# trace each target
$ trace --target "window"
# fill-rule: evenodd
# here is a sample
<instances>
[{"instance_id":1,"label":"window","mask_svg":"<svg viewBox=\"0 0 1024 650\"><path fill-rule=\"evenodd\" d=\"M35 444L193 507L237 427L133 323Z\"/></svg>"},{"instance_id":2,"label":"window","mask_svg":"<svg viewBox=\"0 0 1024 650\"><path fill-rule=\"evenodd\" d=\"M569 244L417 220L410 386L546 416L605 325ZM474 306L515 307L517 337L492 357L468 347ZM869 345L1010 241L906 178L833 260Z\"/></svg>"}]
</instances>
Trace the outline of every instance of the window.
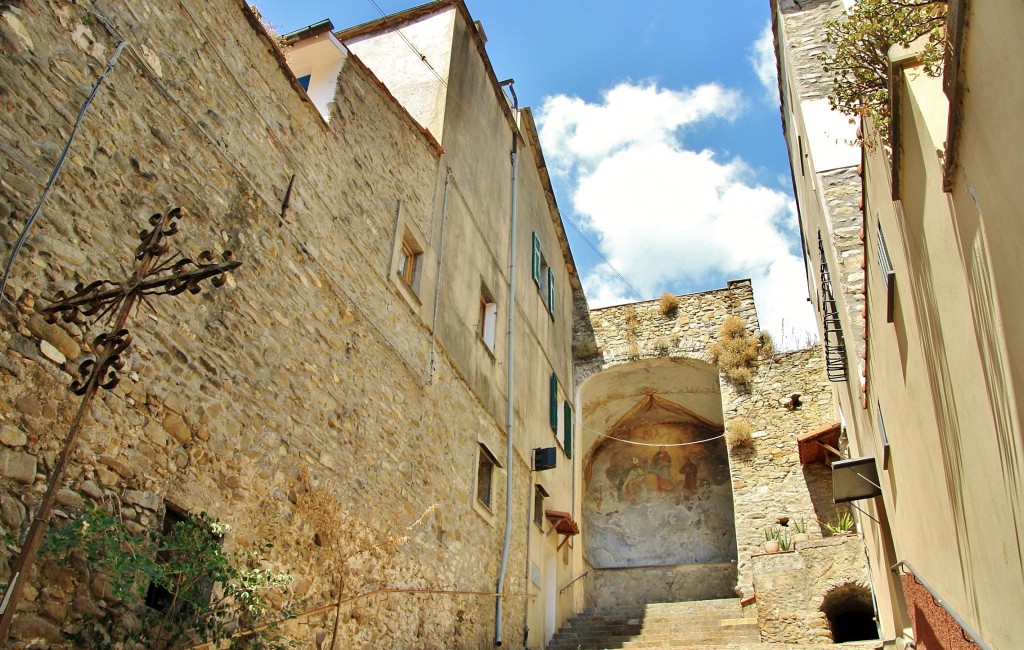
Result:
<instances>
[{"instance_id":1,"label":"window","mask_svg":"<svg viewBox=\"0 0 1024 650\"><path fill-rule=\"evenodd\" d=\"M490 511L492 506L493 488L493 480L494 470L497 465L497 462L484 445L480 445L478 454L477 475L477 500Z\"/></svg>"},{"instance_id":2,"label":"window","mask_svg":"<svg viewBox=\"0 0 1024 650\"><path fill-rule=\"evenodd\" d=\"M543 530L543 523L545 518L544 507L544 499L549 495L543 486L539 484L535 484L535 491L533 509L533 522Z\"/></svg>"},{"instance_id":3,"label":"window","mask_svg":"<svg viewBox=\"0 0 1024 650\"><path fill-rule=\"evenodd\" d=\"M532 235L532 277L539 289L541 286L541 272L542 258L539 239L537 235L535 231Z\"/></svg>"},{"instance_id":4,"label":"window","mask_svg":"<svg viewBox=\"0 0 1024 650\"><path fill-rule=\"evenodd\" d=\"M418 293L423 249L419 245L409 230L405 229L397 254L395 273L413 293Z\"/></svg>"},{"instance_id":5,"label":"window","mask_svg":"<svg viewBox=\"0 0 1024 650\"><path fill-rule=\"evenodd\" d=\"M495 341L497 314L497 306L495 301L486 286L481 286L479 322L478 325L478 334L480 338L489 350L493 352L495 348Z\"/></svg>"},{"instance_id":6,"label":"window","mask_svg":"<svg viewBox=\"0 0 1024 650\"><path fill-rule=\"evenodd\" d=\"M209 602L213 586L212 580L204 580L185 592L179 592L177 596L164 586L154 582L149 585L144 602L146 606L161 612L166 612L173 606L175 611L186 611L196 603ZM172 547L176 528L180 526L194 526L204 533L209 535L209 539L219 543L223 540L204 526L201 520L193 519L185 512L168 503L166 507L162 530L162 537L165 543L170 542ZM158 564L175 564L192 558L175 557L173 550L163 550L157 554L156 559ZM182 555L180 549L177 554Z\"/></svg>"},{"instance_id":7,"label":"window","mask_svg":"<svg viewBox=\"0 0 1024 650\"><path fill-rule=\"evenodd\" d=\"M896 282L895 273L882 230L879 222L877 231L878 241L878 262L883 280L887 289L887 305L886 310L887 322L892 323L894 320L895 284Z\"/></svg>"},{"instance_id":8,"label":"window","mask_svg":"<svg viewBox=\"0 0 1024 650\"><path fill-rule=\"evenodd\" d=\"M569 402L564 400L563 405L563 446L566 457L571 459L572 455L573 435L574 431L573 410Z\"/></svg>"},{"instance_id":9,"label":"window","mask_svg":"<svg viewBox=\"0 0 1024 650\"><path fill-rule=\"evenodd\" d=\"M879 436L882 444L882 469L887 471L889 463L890 446L885 426L880 403L876 401L876 417Z\"/></svg>"},{"instance_id":10,"label":"window","mask_svg":"<svg viewBox=\"0 0 1024 650\"><path fill-rule=\"evenodd\" d=\"M299 84L303 89L303 90L308 92L309 88L310 78L311 80L311 74L308 74L301 77L298 77L297 80Z\"/></svg>"},{"instance_id":11,"label":"window","mask_svg":"<svg viewBox=\"0 0 1024 650\"><path fill-rule=\"evenodd\" d=\"M557 374L552 372L550 376L549 387L549 422L551 429L557 433L559 428L559 413L558 390L558 383Z\"/></svg>"},{"instance_id":12,"label":"window","mask_svg":"<svg viewBox=\"0 0 1024 650\"><path fill-rule=\"evenodd\" d=\"M554 318L555 302L555 294L554 273L552 268L548 267L547 272L547 299L546 303L550 317Z\"/></svg>"},{"instance_id":13,"label":"window","mask_svg":"<svg viewBox=\"0 0 1024 650\"><path fill-rule=\"evenodd\" d=\"M532 235L532 260L531 271L533 279L536 284L542 300L550 316L554 318L555 287L554 272L543 256L537 235L535 231Z\"/></svg>"}]
</instances>

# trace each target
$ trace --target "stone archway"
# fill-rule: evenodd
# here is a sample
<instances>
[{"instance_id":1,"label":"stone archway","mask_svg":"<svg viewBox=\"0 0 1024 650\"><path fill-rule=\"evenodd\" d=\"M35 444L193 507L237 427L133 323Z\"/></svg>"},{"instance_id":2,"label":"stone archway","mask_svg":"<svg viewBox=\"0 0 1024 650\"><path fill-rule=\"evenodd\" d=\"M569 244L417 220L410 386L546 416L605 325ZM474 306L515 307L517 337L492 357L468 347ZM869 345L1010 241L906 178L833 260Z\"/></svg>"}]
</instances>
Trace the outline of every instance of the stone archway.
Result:
<instances>
[{"instance_id":1,"label":"stone archway","mask_svg":"<svg viewBox=\"0 0 1024 650\"><path fill-rule=\"evenodd\" d=\"M879 639L874 609L870 591L864 586L851 582L832 589L825 595L820 609L827 619L834 643L841 643L851 641Z\"/></svg>"},{"instance_id":2,"label":"stone archway","mask_svg":"<svg viewBox=\"0 0 1024 650\"><path fill-rule=\"evenodd\" d=\"M727 449L723 436L723 417L717 368L701 360L671 358L647 360L615 366L588 379L579 391L583 414L583 484L582 519L584 556L595 572L593 587L595 604L602 605L732 597L736 578L737 550L732 489Z\"/></svg>"}]
</instances>

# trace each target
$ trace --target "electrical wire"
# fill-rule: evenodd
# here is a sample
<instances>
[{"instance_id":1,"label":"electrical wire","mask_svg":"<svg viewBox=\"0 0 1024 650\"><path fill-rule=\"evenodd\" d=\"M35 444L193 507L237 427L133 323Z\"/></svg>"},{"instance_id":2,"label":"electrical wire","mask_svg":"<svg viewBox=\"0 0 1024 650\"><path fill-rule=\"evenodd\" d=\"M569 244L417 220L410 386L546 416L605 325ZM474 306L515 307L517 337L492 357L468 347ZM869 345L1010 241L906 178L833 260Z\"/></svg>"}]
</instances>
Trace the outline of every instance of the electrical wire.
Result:
<instances>
[{"instance_id":1,"label":"electrical wire","mask_svg":"<svg viewBox=\"0 0 1024 650\"><path fill-rule=\"evenodd\" d=\"M4 293L15 261L23 246L33 225L37 218L42 206L48 195L61 170L87 110L95 97L100 86L114 66L127 43L124 39L120 39L113 54L109 60L104 70L95 83L91 91L81 106L75 122L63 148L55 163L38 201L14 244L0 283L0 299L8 300Z\"/></svg>"},{"instance_id":2,"label":"electrical wire","mask_svg":"<svg viewBox=\"0 0 1024 650\"><path fill-rule=\"evenodd\" d=\"M598 435L598 436L637 446L652 447L683 447L702 444L720 439L724 437L724 433L713 437L701 440L682 443L650 443L628 440L603 433L588 427L581 427L584 429Z\"/></svg>"}]
</instances>

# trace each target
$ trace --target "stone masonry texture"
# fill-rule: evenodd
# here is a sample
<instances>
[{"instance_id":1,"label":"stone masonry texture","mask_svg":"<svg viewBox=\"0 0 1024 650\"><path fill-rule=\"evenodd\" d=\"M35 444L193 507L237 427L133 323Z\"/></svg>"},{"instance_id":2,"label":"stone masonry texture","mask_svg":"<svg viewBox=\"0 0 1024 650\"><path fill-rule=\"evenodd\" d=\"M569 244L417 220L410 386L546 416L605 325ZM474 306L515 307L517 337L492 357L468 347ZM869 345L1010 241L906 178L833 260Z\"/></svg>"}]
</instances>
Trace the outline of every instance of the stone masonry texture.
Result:
<instances>
[{"instance_id":1,"label":"stone masonry texture","mask_svg":"<svg viewBox=\"0 0 1024 650\"><path fill-rule=\"evenodd\" d=\"M720 385L725 426L740 418L747 421L753 429L751 447L730 450L729 459L732 478L738 557L736 594L746 598L755 594L751 557L763 553L764 527L803 519L813 540L829 534L819 522L833 520L837 513L832 501L830 468L825 464L800 465L797 437L837 420L820 345L805 349L760 356L756 364L754 377L747 388L736 387L720 372ZM749 332L760 332L749 280L733 281L725 289L678 296L680 304L672 314L663 314L657 300L592 310L591 315L599 356L577 367L577 382L614 365L661 356L686 357L709 361L708 347L719 338L718 331L726 317L734 315L745 319ZM800 406L789 410L784 403L798 393ZM853 559L849 571L864 565L859 558Z\"/></svg>"},{"instance_id":2,"label":"stone masonry texture","mask_svg":"<svg viewBox=\"0 0 1024 650\"><path fill-rule=\"evenodd\" d=\"M135 339L117 388L95 400L59 502L56 523L87 501L116 503L132 529L155 528L168 503L233 525L223 543L234 550L264 538L275 543L270 562L296 579L275 605L311 608L338 600L338 575L344 573L346 595L383 587L455 589L492 592L502 543L504 480L495 480L495 520L484 518L473 509L477 436L502 436L498 424L443 358L430 378L431 336L388 278L396 204L416 219L431 219L439 153L358 61L351 58L342 71L329 126L303 95L239 0L96 2L103 19L71 1L0 4L0 96L6 108L0 126L0 237L13 242L37 199L86 96L117 45L105 21L129 43L89 108L66 163L13 270L0 337L0 517L4 533L17 538L28 526L78 402L68 390L70 375L102 326L46 325L35 311L57 292L94 279L123 277L148 216L179 205L187 212L170 245L188 255L231 250L243 265L221 289L152 299L129 322ZM397 594L342 607L340 648L483 647L492 643L494 598ZM85 617L120 611L107 593L81 573L41 559L30 577L12 647L53 647ZM315 543L316 525L296 513L296 499L311 487L333 493L353 520L374 530L407 534L410 540L385 558L358 557L345 565ZM285 625L285 633L311 649L329 640L333 618L322 614ZM509 598L505 610L507 644L521 642L524 599ZM516 459L515 512L526 512L528 464ZM526 545L521 531L512 540L510 567L523 567ZM509 592L524 592L523 570L509 570ZM295 176L288 212L279 216L291 175ZM438 506L415 530L403 530L431 506Z\"/></svg>"}]
</instances>

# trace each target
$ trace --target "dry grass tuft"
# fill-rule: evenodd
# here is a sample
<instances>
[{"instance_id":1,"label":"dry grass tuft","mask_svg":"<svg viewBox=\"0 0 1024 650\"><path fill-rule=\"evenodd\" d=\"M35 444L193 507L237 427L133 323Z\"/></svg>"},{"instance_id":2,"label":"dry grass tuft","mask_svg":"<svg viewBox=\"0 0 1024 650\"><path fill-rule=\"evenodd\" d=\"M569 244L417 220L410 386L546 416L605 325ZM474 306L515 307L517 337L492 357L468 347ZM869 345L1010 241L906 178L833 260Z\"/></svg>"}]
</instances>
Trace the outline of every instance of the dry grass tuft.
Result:
<instances>
[{"instance_id":1,"label":"dry grass tuft","mask_svg":"<svg viewBox=\"0 0 1024 650\"><path fill-rule=\"evenodd\" d=\"M746 322L741 318L736 316L729 316L724 321L719 331L719 340L709 347L709 351L712 361L718 364L729 379L738 387L747 387L753 377L753 368L757 358L760 339L756 336L752 335L747 332Z\"/></svg>"},{"instance_id":2,"label":"dry grass tuft","mask_svg":"<svg viewBox=\"0 0 1024 650\"><path fill-rule=\"evenodd\" d=\"M653 342L653 347L663 356L666 354L671 346L671 340L666 336L658 336Z\"/></svg>"},{"instance_id":3,"label":"dry grass tuft","mask_svg":"<svg viewBox=\"0 0 1024 650\"><path fill-rule=\"evenodd\" d=\"M753 447L753 438L752 436L753 428L749 421L744 418L737 418L730 422L726 429L726 440L730 449L734 450L747 448L748 449Z\"/></svg>"},{"instance_id":4,"label":"dry grass tuft","mask_svg":"<svg viewBox=\"0 0 1024 650\"><path fill-rule=\"evenodd\" d=\"M674 313L678 308L680 304L680 299L675 295L667 291L662 294L660 301L660 310L663 315L668 316Z\"/></svg>"},{"instance_id":5,"label":"dry grass tuft","mask_svg":"<svg viewBox=\"0 0 1024 650\"><path fill-rule=\"evenodd\" d=\"M627 350L627 358L632 361L639 360L641 355L641 351L638 343L634 341L629 343Z\"/></svg>"}]
</instances>

